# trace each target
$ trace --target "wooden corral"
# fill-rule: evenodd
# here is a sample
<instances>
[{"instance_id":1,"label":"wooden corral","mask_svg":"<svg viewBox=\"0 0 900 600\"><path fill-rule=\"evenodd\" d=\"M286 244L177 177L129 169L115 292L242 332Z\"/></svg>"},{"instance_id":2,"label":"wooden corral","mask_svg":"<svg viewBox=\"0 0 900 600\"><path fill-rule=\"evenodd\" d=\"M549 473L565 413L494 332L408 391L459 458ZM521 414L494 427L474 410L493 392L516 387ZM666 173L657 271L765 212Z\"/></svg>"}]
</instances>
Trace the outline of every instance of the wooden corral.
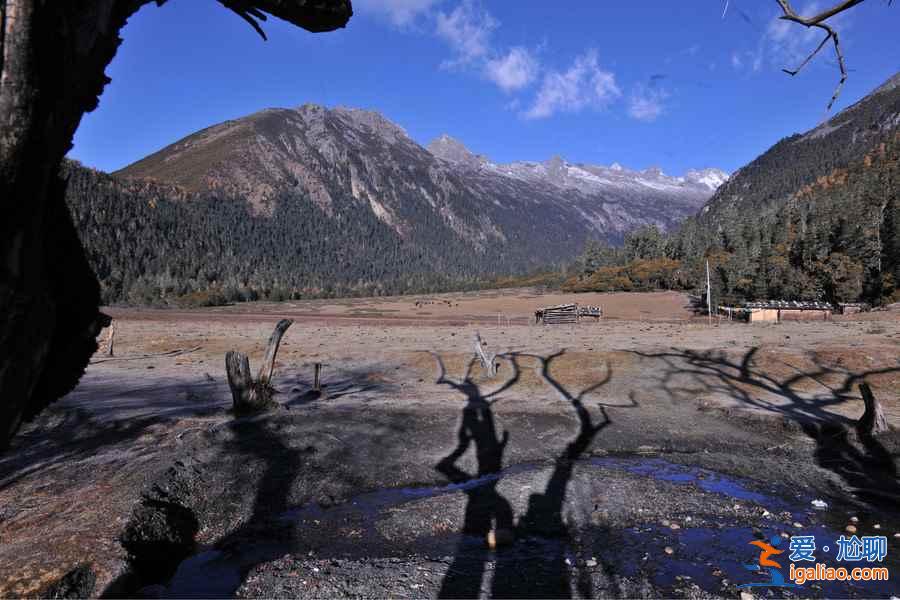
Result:
<instances>
[{"instance_id":1,"label":"wooden corral","mask_svg":"<svg viewBox=\"0 0 900 600\"><path fill-rule=\"evenodd\" d=\"M535 322L545 324L566 324L571 323L573 324L578 322L578 305L573 303L541 308L535 312Z\"/></svg>"},{"instance_id":2,"label":"wooden corral","mask_svg":"<svg viewBox=\"0 0 900 600\"><path fill-rule=\"evenodd\" d=\"M558 325L568 323L577 323L584 318L592 318L598 322L603 315L603 310L601 307L588 305L582 307L577 304L560 304L556 306L546 306L534 311L534 322L546 325Z\"/></svg>"},{"instance_id":3,"label":"wooden corral","mask_svg":"<svg viewBox=\"0 0 900 600\"><path fill-rule=\"evenodd\" d=\"M578 323L581 319L590 317L597 321L602 317L602 308L598 306L586 305L588 306L580 306L576 303L547 307L543 307L535 312L535 322L545 324L557 324Z\"/></svg>"}]
</instances>

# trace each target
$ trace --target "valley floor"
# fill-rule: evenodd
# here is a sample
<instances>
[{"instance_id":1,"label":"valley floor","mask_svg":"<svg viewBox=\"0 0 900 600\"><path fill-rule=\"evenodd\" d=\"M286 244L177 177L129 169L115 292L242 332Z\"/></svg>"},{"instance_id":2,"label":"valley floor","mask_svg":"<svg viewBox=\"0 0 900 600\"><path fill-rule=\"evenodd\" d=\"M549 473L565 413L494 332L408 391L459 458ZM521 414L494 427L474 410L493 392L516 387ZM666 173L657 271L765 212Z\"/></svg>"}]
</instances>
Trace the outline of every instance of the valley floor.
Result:
<instances>
[{"instance_id":1,"label":"valley floor","mask_svg":"<svg viewBox=\"0 0 900 600\"><path fill-rule=\"evenodd\" d=\"M834 540L851 524L859 535L887 535L892 581L774 588L778 595L888 597L900 588L900 485L896 468L900 439L897 429L872 439L859 439L851 425L863 412L857 383L868 381L894 426L900 425L900 312L877 312L835 321L754 325L693 318L687 296L678 293L545 295L527 289L432 296L244 305L200 310L108 309L116 321L115 358L97 354L78 388L25 428L0 460L0 597L33 595L80 564L88 563L97 575L96 593L159 596L422 596L736 597L737 585L763 579L742 567L757 561L753 538L806 533L833 549L817 556L835 567ZM242 350L257 367L274 323L283 316L296 320L283 339L274 379L281 408L263 416L234 419L224 371L225 351ZM604 320L564 326L532 325L534 309L567 301L603 306ZM476 366L464 382L477 330L490 351L504 354L497 377L491 380ZM313 363L323 363L323 395L311 393ZM156 544L133 544L131 564L119 538L156 540ZM186 561L178 553L194 533L197 541ZM814 498L828 502L825 511L813 508ZM135 358L179 350L184 354ZM441 383L438 356L447 370Z\"/></svg>"}]
</instances>

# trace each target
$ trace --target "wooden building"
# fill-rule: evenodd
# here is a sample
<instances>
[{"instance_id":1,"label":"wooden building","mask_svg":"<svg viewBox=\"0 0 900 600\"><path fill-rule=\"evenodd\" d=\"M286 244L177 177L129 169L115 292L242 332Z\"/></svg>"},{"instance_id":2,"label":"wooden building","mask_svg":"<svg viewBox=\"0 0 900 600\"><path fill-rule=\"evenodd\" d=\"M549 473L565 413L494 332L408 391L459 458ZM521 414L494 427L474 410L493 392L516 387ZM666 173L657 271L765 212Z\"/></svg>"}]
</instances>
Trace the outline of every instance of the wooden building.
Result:
<instances>
[{"instance_id":1,"label":"wooden building","mask_svg":"<svg viewBox=\"0 0 900 600\"><path fill-rule=\"evenodd\" d=\"M826 321L831 319L834 308L831 304L823 302L776 301L746 303L743 308L749 311L749 319L750 323L757 322L807 321Z\"/></svg>"}]
</instances>

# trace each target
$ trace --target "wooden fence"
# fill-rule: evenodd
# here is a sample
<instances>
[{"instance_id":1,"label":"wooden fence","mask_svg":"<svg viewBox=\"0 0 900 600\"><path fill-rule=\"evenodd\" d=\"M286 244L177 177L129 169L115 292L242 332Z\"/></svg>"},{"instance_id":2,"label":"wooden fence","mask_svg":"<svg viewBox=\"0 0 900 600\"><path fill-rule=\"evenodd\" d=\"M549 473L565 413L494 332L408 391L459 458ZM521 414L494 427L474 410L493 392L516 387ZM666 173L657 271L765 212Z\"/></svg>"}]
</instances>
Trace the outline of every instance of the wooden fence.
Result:
<instances>
[{"instance_id":1,"label":"wooden fence","mask_svg":"<svg viewBox=\"0 0 900 600\"><path fill-rule=\"evenodd\" d=\"M574 324L579 322L582 317L592 317L598 321L602 315L602 311L600 307L596 306L581 306L574 303L549 307L545 307L535 311L535 322L545 324Z\"/></svg>"}]
</instances>

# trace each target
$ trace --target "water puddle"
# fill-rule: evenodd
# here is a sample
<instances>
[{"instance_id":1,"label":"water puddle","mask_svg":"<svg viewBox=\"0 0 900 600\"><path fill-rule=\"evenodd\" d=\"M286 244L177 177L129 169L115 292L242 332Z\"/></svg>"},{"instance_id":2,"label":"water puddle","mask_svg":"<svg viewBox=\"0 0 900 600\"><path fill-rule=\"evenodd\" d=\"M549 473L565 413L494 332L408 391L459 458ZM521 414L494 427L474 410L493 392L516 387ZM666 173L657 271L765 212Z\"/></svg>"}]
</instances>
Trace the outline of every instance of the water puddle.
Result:
<instances>
[{"instance_id":1,"label":"water puddle","mask_svg":"<svg viewBox=\"0 0 900 600\"><path fill-rule=\"evenodd\" d=\"M470 495L495 484L504 478L551 467L547 464L514 465L498 473L460 483L440 486L383 489L361 494L342 504L326 507L315 503L288 510L257 531L204 550L184 560L168 584L167 597L231 597L251 567L289 554L333 558L354 558L463 555L469 551L483 556L484 540L452 532L437 534L425 526L418 538L391 537L382 527L390 513L410 503L460 493ZM593 539L587 549L614 572L628 578L647 578L661 590L681 588L695 584L713 594L734 593L722 581L738 584L762 579L744 566L755 563L760 551L749 542L762 537L770 539L786 529L779 519L771 523L781 530L756 529L738 516L708 519L702 527L688 527L678 530L651 524L605 531L585 529L585 539ZM808 499L795 497L774 488L761 491L761 485L707 469L677 464L658 458L597 457L580 462L582 467L624 471L632 475L694 487L725 498L757 504L807 525L802 533L815 536L820 545L831 545L829 552L819 550L815 555L828 566L871 566L835 562L836 540L840 533L817 523ZM894 590L889 582L853 583L808 584L788 591L791 596L889 596ZM575 558L567 538L549 539L520 539L503 555L506 562L522 559L522 567L537 559L535 552ZM787 577L787 554L782 554L783 573ZM277 539L262 538L268 533L278 532ZM779 547L788 549L788 539Z\"/></svg>"},{"instance_id":2,"label":"water puddle","mask_svg":"<svg viewBox=\"0 0 900 600\"><path fill-rule=\"evenodd\" d=\"M590 460L592 465L623 470L630 473L664 481L682 484L693 484L705 491L731 497L735 499L754 502L779 511L792 509L800 510L796 504L792 505L775 496L751 490L748 483L712 470L673 463L660 458L645 458L635 459L612 457L597 457Z\"/></svg>"}]
</instances>

